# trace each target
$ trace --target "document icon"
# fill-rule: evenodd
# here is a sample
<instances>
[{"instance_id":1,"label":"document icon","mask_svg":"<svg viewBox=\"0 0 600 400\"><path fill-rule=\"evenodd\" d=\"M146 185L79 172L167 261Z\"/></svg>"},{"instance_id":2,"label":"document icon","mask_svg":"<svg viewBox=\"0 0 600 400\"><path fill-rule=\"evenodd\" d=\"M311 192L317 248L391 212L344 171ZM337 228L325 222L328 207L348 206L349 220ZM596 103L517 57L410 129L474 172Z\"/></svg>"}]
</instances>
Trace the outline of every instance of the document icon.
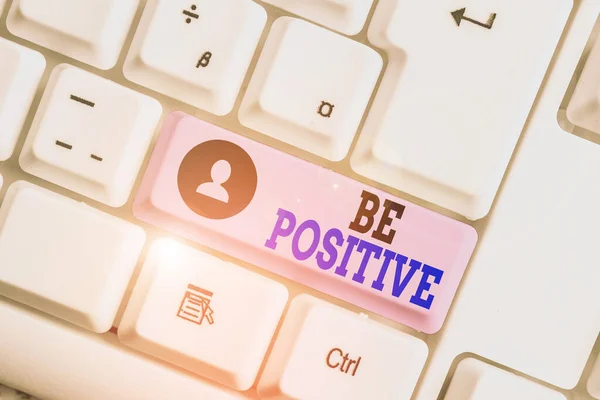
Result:
<instances>
[{"instance_id":1,"label":"document icon","mask_svg":"<svg viewBox=\"0 0 600 400\"><path fill-rule=\"evenodd\" d=\"M179 308L177 315L179 317L194 323L200 325L205 321L211 325L215 322L212 315L213 311L210 306L211 298L212 300L213 293L209 291L193 285L189 284L186 292Z\"/></svg>"}]
</instances>

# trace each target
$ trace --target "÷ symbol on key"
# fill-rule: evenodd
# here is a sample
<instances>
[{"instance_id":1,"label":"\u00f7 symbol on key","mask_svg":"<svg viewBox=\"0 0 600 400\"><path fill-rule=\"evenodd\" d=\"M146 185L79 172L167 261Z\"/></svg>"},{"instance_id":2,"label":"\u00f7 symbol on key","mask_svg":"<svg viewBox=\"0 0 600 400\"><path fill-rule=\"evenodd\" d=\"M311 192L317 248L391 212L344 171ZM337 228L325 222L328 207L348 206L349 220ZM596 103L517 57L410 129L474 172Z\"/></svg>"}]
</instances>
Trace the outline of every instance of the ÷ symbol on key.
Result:
<instances>
[{"instance_id":1,"label":"\u00f7 symbol on key","mask_svg":"<svg viewBox=\"0 0 600 400\"><path fill-rule=\"evenodd\" d=\"M192 18L197 19L199 18L199 15L197 13L191 12L197 10L197 6L192 4L191 9L193 11L183 10L183 14L187 16L188 16L185 23L190 24L192 20Z\"/></svg>"}]
</instances>

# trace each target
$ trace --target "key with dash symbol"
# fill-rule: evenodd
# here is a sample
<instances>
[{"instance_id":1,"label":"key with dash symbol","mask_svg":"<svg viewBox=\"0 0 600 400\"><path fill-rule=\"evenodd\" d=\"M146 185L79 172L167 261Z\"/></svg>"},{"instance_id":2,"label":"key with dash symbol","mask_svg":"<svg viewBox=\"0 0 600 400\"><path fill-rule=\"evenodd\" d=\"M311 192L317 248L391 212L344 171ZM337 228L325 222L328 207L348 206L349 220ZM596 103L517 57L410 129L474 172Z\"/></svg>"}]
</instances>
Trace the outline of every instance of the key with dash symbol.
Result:
<instances>
[{"instance_id":1,"label":"key with dash symbol","mask_svg":"<svg viewBox=\"0 0 600 400\"><path fill-rule=\"evenodd\" d=\"M71 95L70 98L72 100L80 103L93 108L95 105L95 103L80 97L73 95Z\"/></svg>"}]
</instances>

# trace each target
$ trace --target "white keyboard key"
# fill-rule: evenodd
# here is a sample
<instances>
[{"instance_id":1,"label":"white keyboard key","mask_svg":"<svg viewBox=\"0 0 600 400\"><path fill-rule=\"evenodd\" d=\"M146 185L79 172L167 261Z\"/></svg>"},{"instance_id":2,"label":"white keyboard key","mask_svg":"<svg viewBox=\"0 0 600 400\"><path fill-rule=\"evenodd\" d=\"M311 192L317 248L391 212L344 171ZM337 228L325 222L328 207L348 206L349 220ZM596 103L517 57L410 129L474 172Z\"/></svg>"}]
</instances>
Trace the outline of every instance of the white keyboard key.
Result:
<instances>
[{"instance_id":1,"label":"white keyboard key","mask_svg":"<svg viewBox=\"0 0 600 400\"><path fill-rule=\"evenodd\" d=\"M273 25L242 104L239 116L241 123L250 128L331 160L338 161L346 156L382 68L382 59L375 51L359 43L301 20L287 17L277 19Z\"/></svg>"},{"instance_id":2,"label":"white keyboard key","mask_svg":"<svg viewBox=\"0 0 600 400\"><path fill-rule=\"evenodd\" d=\"M39 53L7 40L0 38L0 155L0 161L4 161L11 157L20 133L34 97L46 65L44 57Z\"/></svg>"},{"instance_id":3,"label":"white keyboard key","mask_svg":"<svg viewBox=\"0 0 600 400\"><path fill-rule=\"evenodd\" d=\"M301 1L295 0L265 0L266 2L281 8L305 18L316 22L332 29L348 35L354 35L359 33L363 27L373 2L373 0L305 0Z\"/></svg>"},{"instance_id":4,"label":"white keyboard key","mask_svg":"<svg viewBox=\"0 0 600 400\"><path fill-rule=\"evenodd\" d=\"M217 115L225 115L231 111L263 30L267 17L265 10L251 0L214 1L210 0L150 0L146 8L124 68L126 77L132 81Z\"/></svg>"},{"instance_id":5,"label":"white keyboard key","mask_svg":"<svg viewBox=\"0 0 600 400\"><path fill-rule=\"evenodd\" d=\"M600 182L600 146L563 131L557 124L557 114L587 40L600 12L600 2L583 2L574 15L545 85L544 92L529 120L528 125L480 242L438 339L438 345L432 352L415 400L436 399L456 356L469 352L560 388L571 389L578 383L600 331L600 268L597 269L600 186L593 182Z\"/></svg>"},{"instance_id":6,"label":"white keyboard key","mask_svg":"<svg viewBox=\"0 0 600 400\"><path fill-rule=\"evenodd\" d=\"M20 166L27 172L114 207L119 207L126 203L161 114L161 105L155 100L95 75L63 63L54 69L33 122L20 158Z\"/></svg>"},{"instance_id":7,"label":"white keyboard key","mask_svg":"<svg viewBox=\"0 0 600 400\"><path fill-rule=\"evenodd\" d=\"M247 390L252 386L287 302L288 294L285 286L242 268L171 240L164 239L154 242L118 329L119 339L126 345L238 390Z\"/></svg>"},{"instance_id":8,"label":"white keyboard key","mask_svg":"<svg viewBox=\"0 0 600 400\"><path fill-rule=\"evenodd\" d=\"M467 358L460 362L455 372L450 385L443 400L506 400L510 399L537 400L566 400L565 395L513 374L472 358Z\"/></svg>"},{"instance_id":9,"label":"white keyboard key","mask_svg":"<svg viewBox=\"0 0 600 400\"><path fill-rule=\"evenodd\" d=\"M298 399L325 400L362 400L366 399L389 400L409 400L428 355L427 345L421 340L402 332L368 320L365 316L358 315L307 295L300 295L293 300L258 385L258 389L261 399L293 400Z\"/></svg>"},{"instance_id":10,"label":"white keyboard key","mask_svg":"<svg viewBox=\"0 0 600 400\"><path fill-rule=\"evenodd\" d=\"M567 116L570 122L577 126L584 128L600 135L600 40L597 40L587 60L567 109Z\"/></svg>"},{"instance_id":11,"label":"white keyboard key","mask_svg":"<svg viewBox=\"0 0 600 400\"><path fill-rule=\"evenodd\" d=\"M352 167L358 173L456 212L474 220L484 217L488 212L568 17L573 3L561 0L503 0L471 1L444 0L433 3L422 1L381 0L378 4L369 32L369 41L385 50L389 57L389 66L352 157ZM548 10L540 20L540 9ZM486 25L489 29L470 21Z\"/></svg>"},{"instance_id":12,"label":"white keyboard key","mask_svg":"<svg viewBox=\"0 0 600 400\"><path fill-rule=\"evenodd\" d=\"M139 0L14 0L7 21L8 30L15 35L101 69L107 70L115 66L125 39L138 6Z\"/></svg>"},{"instance_id":13,"label":"white keyboard key","mask_svg":"<svg viewBox=\"0 0 600 400\"><path fill-rule=\"evenodd\" d=\"M587 384L587 390L590 395L596 399L600 399L600 357L598 357L595 362L591 373L588 379Z\"/></svg>"},{"instance_id":14,"label":"white keyboard key","mask_svg":"<svg viewBox=\"0 0 600 400\"><path fill-rule=\"evenodd\" d=\"M10 186L0 210L0 294L95 332L105 332L110 329L145 241L145 233L141 228L103 213L88 206L20 180Z\"/></svg>"},{"instance_id":15,"label":"white keyboard key","mask_svg":"<svg viewBox=\"0 0 600 400\"><path fill-rule=\"evenodd\" d=\"M0 297L0 324L2 331L0 338L0 381L43 399L64 400L171 400L179 399L234 400L248 400L245 396L215 385L132 350L120 344L113 333L97 335L14 304Z\"/></svg>"}]
</instances>

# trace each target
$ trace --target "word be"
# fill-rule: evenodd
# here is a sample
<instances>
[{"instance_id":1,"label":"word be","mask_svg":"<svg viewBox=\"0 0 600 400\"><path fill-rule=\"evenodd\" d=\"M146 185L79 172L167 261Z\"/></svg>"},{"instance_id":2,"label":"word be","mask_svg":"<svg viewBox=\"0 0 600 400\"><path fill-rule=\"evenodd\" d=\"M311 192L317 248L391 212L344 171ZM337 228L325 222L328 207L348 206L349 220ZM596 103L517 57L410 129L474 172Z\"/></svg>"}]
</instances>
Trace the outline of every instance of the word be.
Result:
<instances>
[{"instance_id":1,"label":"word be","mask_svg":"<svg viewBox=\"0 0 600 400\"><path fill-rule=\"evenodd\" d=\"M362 200L356 215L354 221L350 223L349 228L355 231L363 234L370 231L375 222L375 216L379 209L381 201L378 196L363 189L361 196ZM390 200L386 199L383 205L384 211L376 230L371 235L372 238L391 244L395 235L396 231L391 228L393 218L401 219L406 207ZM390 228L387 235L384 231L385 228ZM391 214L392 212L396 213L392 218ZM363 219L365 220L363 224Z\"/></svg>"},{"instance_id":2,"label":"word be","mask_svg":"<svg viewBox=\"0 0 600 400\"><path fill-rule=\"evenodd\" d=\"M329 368L336 369L339 367L339 369L342 373L347 374L349 373L351 367L354 365L351 376L355 376L361 361L362 357L359 356L357 359L351 359L349 353L344 353L340 348L335 348L330 350L326 358L326 364Z\"/></svg>"}]
</instances>

